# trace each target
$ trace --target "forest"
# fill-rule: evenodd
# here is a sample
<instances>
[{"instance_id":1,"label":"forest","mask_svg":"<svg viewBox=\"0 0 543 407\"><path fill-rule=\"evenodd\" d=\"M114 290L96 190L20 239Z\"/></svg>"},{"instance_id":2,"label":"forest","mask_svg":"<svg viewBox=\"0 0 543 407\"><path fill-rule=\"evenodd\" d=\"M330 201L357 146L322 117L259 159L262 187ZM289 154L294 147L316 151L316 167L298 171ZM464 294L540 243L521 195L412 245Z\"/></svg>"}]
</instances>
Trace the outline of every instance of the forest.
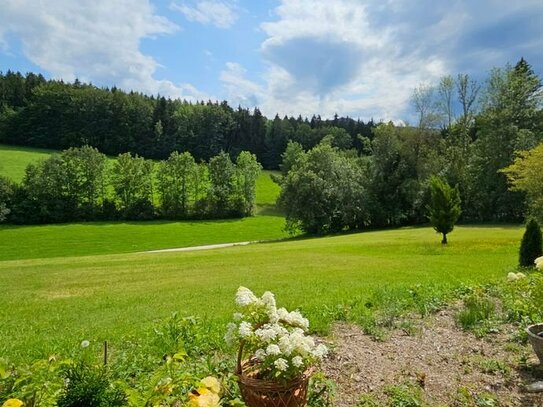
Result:
<instances>
[{"instance_id":1,"label":"forest","mask_svg":"<svg viewBox=\"0 0 543 407\"><path fill-rule=\"evenodd\" d=\"M166 159L174 152L189 153L196 163L207 161L217 156L225 156L234 161L245 150L267 169L280 169L281 173L273 178L281 185L280 205L286 214L288 228L315 233L427 223L430 176L436 176L459 190L462 204L461 222L518 222L529 216L540 217L540 196L525 186L519 160L543 141L542 82L528 62L522 59L515 65L492 69L485 81L477 81L466 74L444 77L435 85L422 85L413 91L412 104L418 120L412 125L366 122L336 115L331 119L290 117L267 119L258 109L232 108L225 102L205 102L193 103L113 89L101 89L89 84L46 80L40 75L8 72L0 76L0 143L61 149L88 145L107 155L130 153L152 159ZM222 210L203 212L229 217L233 212L247 214L251 212ZM32 171L27 172L23 185L31 183ZM118 209L124 207L120 196L113 204Z\"/></svg>"},{"instance_id":2,"label":"forest","mask_svg":"<svg viewBox=\"0 0 543 407\"><path fill-rule=\"evenodd\" d=\"M0 143L47 148L60 150L89 145L110 156L128 152L150 159L166 159L173 151L190 152L197 161L206 161L224 150L234 158L242 151L248 151L254 154L265 169L277 169L288 140L298 141L307 149L314 147L330 132L349 140L344 147L353 147L360 151L363 147L358 136L370 137L375 123L336 117L332 120L324 120L317 116L307 119L275 116L273 120L265 118L257 107L252 110L240 107L232 108L226 101L220 102L204 101L195 103L159 96L155 97L133 92L126 92L117 88L103 89L76 81L72 83L46 79L41 75L8 71L0 76Z\"/></svg>"}]
</instances>

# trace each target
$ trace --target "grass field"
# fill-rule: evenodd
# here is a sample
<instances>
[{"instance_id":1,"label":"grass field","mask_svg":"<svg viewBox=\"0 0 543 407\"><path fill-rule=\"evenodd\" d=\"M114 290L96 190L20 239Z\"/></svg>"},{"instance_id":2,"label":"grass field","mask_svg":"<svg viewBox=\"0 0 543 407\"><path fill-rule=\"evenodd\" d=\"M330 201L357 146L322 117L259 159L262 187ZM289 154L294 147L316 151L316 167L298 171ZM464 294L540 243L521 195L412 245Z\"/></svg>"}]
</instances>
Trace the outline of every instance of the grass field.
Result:
<instances>
[{"instance_id":1,"label":"grass field","mask_svg":"<svg viewBox=\"0 0 543 407\"><path fill-rule=\"evenodd\" d=\"M168 316L173 311L208 319L214 330L220 332L233 309L233 296L238 285L248 286L260 295L265 289L275 292L280 304L305 311L316 329L324 330L335 317L336 305L358 300L364 302L375 289L404 290L417 284L452 287L462 283L481 282L504 277L507 271L516 266L518 245L522 232L521 227L458 227L450 237L450 246L442 247L438 236L431 228L410 228L313 239L261 244L208 251L158 254L131 254L6 261L0 262L0 319L3 325L0 340L0 354L21 361L76 347L83 338L98 341L109 339L113 347L123 336L140 334L151 327L154 320Z\"/></svg>"},{"instance_id":2,"label":"grass field","mask_svg":"<svg viewBox=\"0 0 543 407\"><path fill-rule=\"evenodd\" d=\"M0 174L8 177L17 182L23 178L26 166L30 163L33 163L46 158L55 151L51 150L39 149L25 147L5 145L0 144Z\"/></svg>"},{"instance_id":3,"label":"grass field","mask_svg":"<svg viewBox=\"0 0 543 407\"><path fill-rule=\"evenodd\" d=\"M284 218L277 216L267 215L241 219L227 220L180 222L153 221L149 222L93 222L77 224L28 226L16 226L8 225L0 226L0 260L7 260L109 254L133 252L170 248L235 242L280 239L288 236L284 229Z\"/></svg>"},{"instance_id":4,"label":"grass field","mask_svg":"<svg viewBox=\"0 0 543 407\"><path fill-rule=\"evenodd\" d=\"M271 180L270 171L263 171L257 182L257 216L251 218L213 221L175 222L90 222L86 223L36 226L0 226L0 260L6 260L123 253L159 249L245 241L284 239L288 235L283 231L284 219L279 216L274 204L280 187ZM13 146L0 145L0 173L18 181L23 178L25 166L46 157L54 151L32 149Z\"/></svg>"}]
</instances>

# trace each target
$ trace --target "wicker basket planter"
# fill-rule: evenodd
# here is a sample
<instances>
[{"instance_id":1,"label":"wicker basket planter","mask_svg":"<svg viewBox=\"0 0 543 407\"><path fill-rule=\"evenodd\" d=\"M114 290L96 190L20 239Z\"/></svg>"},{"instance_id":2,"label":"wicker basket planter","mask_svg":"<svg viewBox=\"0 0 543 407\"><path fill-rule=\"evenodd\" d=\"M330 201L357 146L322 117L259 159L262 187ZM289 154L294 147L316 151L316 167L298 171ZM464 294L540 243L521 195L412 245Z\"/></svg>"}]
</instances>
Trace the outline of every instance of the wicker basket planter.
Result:
<instances>
[{"instance_id":1,"label":"wicker basket planter","mask_svg":"<svg viewBox=\"0 0 543 407\"><path fill-rule=\"evenodd\" d=\"M244 343L242 342L238 354L236 374L238 375L240 389L243 399L248 407L305 407L307 403L307 397L308 383L312 372L310 368L299 377L285 383L257 378L258 374L253 371L254 364L249 361L242 361Z\"/></svg>"},{"instance_id":2,"label":"wicker basket planter","mask_svg":"<svg viewBox=\"0 0 543 407\"><path fill-rule=\"evenodd\" d=\"M543 323L532 325L526 328L527 333L531 344L535 352L538 357L541 364L543 365L543 337L537 335L543 332Z\"/></svg>"},{"instance_id":3,"label":"wicker basket planter","mask_svg":"<svg viewBox=\"0 0 543 407\"><path fill-rule=\"evenodd\" d=\"M285 384L273 381L260 379L244 375L243 373L238 375L240 389L244 400L248 407L305 407L307 403L307 394L309 374L305 374Z\"/></svg>"}]
</instances>

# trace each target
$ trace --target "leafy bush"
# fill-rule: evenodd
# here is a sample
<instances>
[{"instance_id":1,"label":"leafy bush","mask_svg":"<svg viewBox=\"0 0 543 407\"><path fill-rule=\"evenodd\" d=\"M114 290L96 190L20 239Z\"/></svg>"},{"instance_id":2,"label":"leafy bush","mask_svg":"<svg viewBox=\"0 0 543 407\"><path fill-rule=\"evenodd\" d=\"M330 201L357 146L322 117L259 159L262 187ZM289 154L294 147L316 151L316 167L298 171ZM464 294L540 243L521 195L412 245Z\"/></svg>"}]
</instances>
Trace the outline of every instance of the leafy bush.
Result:
<instances>
[{"instance_id":1,"label":"leafy bush","mask_svg":"<svg viewBox=\"0 0 543 407\"><path fill-rule=\"evenodd\" d=\"M534 267L534 260L542 255L542 233L539 225L535 219L531 219L528 223L522 239L519 254L519 263L521 267Z\"/></svg>"},{"instance_id":2,"label":"leafy bush","mask_svg":"<svg viewBox=\"0 0 543 407\"><path fill-rule=\"evenodd\" d=\"M102 367L95 367L83 363L79 363L70 367L66 372L65 378L67 384L57 403L58 407L114 407L126 405L126 397L123 391L111 382L106 368Z\"/></svg>"},{"instance_id":3,"label":"leafy bush","mask_svg":"<svg viewBox=\"0 0 543 407\"><path fill-rule=\"evenodd\" d=\"M176 312L168 318L157 325L154 329L154 338L153 343L157 350L164 355L173 356L174 354L195 356L209 350L200 320L192 316L182 317Z\"/></svg>"},{"instance_id":4,"label":"leafy bush","mask_svg":"<svg viewBox=\"0 0 543 407\"><path fill-rule=\"evenodd\" d=\"M0 401L12 398L16 398L22 400L25 406L31 407L35 406L46 407L52 407L56 406L56 401L64 385L64 381L61 375L61 370L70 362L62 360L57 360L54 356L44 360L38 360L27 366L15 367L6 360L0 359Z\"/></svg>"},{"instance_id":5,"label":"leafy bush","mask_svg":"<svg viewBox=\"0 0 543 407\"><path fill-rule=\"evenodd\" d=\"M332 407L335 396L336 388L335 382L332 380L327 378L324 374L320 372L313 375L310 380L308 390L308 399L307 403L308 407Z\"/></svg>"},{"instance_id":6,"label":"leafy bush","mask_svg":"<svg viewBox=\"0 0 543 407\"><path fill-rule=\"evenodd\" d=\"M500 297L505 314L508 321L523 325L527 325L539 322L543 319L543 276L539 273L533 273L524 278L513 281L503 286L500 293Z\"/></svg>"}]
</instances>

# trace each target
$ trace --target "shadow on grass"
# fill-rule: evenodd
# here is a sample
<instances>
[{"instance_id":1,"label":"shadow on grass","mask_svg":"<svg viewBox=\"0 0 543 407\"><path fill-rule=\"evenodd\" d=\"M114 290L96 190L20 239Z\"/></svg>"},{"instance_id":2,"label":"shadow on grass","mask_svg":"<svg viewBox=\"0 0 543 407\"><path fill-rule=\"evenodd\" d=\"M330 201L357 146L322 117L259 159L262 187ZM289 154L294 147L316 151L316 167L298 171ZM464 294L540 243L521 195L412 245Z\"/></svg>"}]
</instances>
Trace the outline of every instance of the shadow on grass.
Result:
<instances>
[{"instance_id":1,"label":"shadow on grass","mask_svg":"<svg viewBox=\"0 0 543 407\"><path fill-rule=\"evenodd\" d=\"M281 212L273 208L270 204L270 207L259 210L255 216L232 218L193 219L187 219L171 220L165 219L143 220L118 220L96 221L84 221L60 223L30 224L0 224L0 230L6 229L18 229L30 227L55 227L78 226L106 226L123 225L142 226L171 225L180 224L195 225L218 224L230 224L263 216L282 217Z\"/></svg>"}]
</instances>

